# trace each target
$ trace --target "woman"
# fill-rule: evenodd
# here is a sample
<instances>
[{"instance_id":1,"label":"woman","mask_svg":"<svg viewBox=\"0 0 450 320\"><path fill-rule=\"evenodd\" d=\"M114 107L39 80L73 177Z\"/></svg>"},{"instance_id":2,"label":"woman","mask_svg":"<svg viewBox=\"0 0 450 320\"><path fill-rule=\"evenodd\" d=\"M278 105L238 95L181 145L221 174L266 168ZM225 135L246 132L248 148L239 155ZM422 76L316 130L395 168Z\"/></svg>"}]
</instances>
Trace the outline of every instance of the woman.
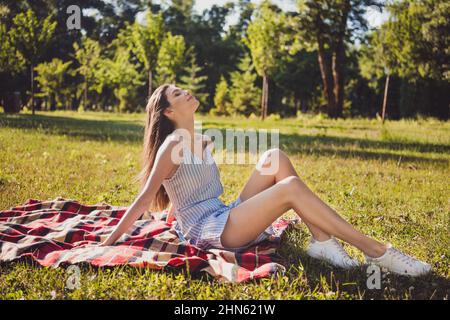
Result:
<instances>
[{"instance_id":1,"label":"woman","mask_svg":"<svg viewBox=\"0 0 450 320\"><path fill-rule=\"evenodd\" d=\"M140 175L141 183L141 190L139 195L129 208L115 229L101 245L112 245L147 209L159 211L165 209L171 201L176 219L176 229L182 239L201 248L208 249L212 247L221 248L233 251L240 251L267 238L273 231L271 224L286 211L292 208L306 224L312 235L307 248L307 254L315 258L325 260L336 266L347 268L355 267L360 264L350 257L335 237L347 242L363 251L367 262L376 264L394 273L415 276L426 274L431 270L431 266L401 252L390 245L381 243L361 233L341 217L313 193L299 177L287 155L279 149L272 149L265 152L259 161L255 170L236 201L227 206L218 199L223 190L218 169L210 152L211 140L204 135L194 134L194 114L199 105L198 100L187 92L171 84L164 84L155 90L149 100L146 108L147 116L144 139L143 170ZM278 157L278 171L269 175L261 173L269 166L274 157Z\"/></svg>"}]
</instances>

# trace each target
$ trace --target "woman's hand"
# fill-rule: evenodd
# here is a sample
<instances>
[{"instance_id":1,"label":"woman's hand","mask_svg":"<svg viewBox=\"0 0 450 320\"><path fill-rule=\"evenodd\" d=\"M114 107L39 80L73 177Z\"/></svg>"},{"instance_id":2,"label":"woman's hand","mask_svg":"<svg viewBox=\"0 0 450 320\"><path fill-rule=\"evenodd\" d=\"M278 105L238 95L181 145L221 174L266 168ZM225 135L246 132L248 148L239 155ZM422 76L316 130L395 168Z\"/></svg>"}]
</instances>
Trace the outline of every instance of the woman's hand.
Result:
<instances>
[{"instance_id":1,"label":"woman's hand","mask_svg":"<svg viewBox=\"0 0 450 320\"><path fill-rule=\"evenodd\" d=\"M107 238L106 240L105 240L98 245L101 246L110 246L113 244L109 241L108 240Z\"/></svg>"},{"instance_id":2,"label":"woman's hand","mask_svg":"<svg viewBox=\"0 0 450 320\"><path fill-rule=\"evenodd\" d=\"M166 223L171 224L173 222L174 218L173 211L174 213L175 209L172 204L173 203L170 203L167 216L166 221Z\"/></svg>"}]
</instances>

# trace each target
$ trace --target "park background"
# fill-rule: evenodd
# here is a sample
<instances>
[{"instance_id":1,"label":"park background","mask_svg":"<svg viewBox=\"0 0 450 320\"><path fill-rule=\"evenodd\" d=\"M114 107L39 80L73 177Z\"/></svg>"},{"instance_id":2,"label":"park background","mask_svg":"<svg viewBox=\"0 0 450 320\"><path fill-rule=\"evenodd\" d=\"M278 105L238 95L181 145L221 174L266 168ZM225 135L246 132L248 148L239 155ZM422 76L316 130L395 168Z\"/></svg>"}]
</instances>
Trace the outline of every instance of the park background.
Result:
<instances>
[{"instance_id":1,"label":"park background","mask_svg":"<svg viewBox=\"0 0 450 320\"><path fill-rule=\"evenodd\" d=\"M303 252L309 235L304 225L286 234L280 254L289 270L279 279L262 279L239 285L218 283L207 276L126 267L98 269L87 267L83 269L80 289L72 291L64 287L67 275L63 268L54 270L19 262L0 264L0 299L315 299L449 299L449 187L450 126L448 121L449 103L449 2L434 0L392 1L347 0L293 1L217 1L217 5L203 1L72 1L0 1L0 187L0 209L6 209L30 199L53 199L58 196L91 204L105 202L115 205L129 205L137 195L138 185L131 182L140 169L146 100L159 84L170 82L190 91L201 102L195 119L201 121L203 129L280 129L280 148L287 152L301 178L327 203L363 232L383 241L389 241L404 251L432 264L434 273L424 278L412 279L388 275L381 290L367 290L365 270L343 272L310 258ZM235 199L255 166L251 165L220 165L221 178L225 191L221 198L226 204ZM81 30L68 30L69 5L81 7ZM346 246L351 254L362 260L361 252ZM291 209L285 216L296 215Z\"/></svg>"},{"instance_id":2,"label":"park background","mask_svg":"<svg viewBox=\"0 0 450 320\"><path fill-rule=\"evenodd\" d=\"M447 119L449 114L449 9L447 1L390 1L368 0L334 1L306 1L252 2L248 0L213 3L206 1L147 1L138 0L98 1L2 1L0 7L0 100L5 111L16 112L20 110L101 110L119 112L144 111L147 98L158 85L168 82L183 86L201 101L199 112L221 115L237 114L264 118L270 115L282 117L295 116L299 113L323 113L333 118L357 116L374 117L381 114L384 105L388 118L396 119L421 115ZM73 18L74 11L66 9L75 5L81 10L78 21Z\"/></svg>"}]
</instances>

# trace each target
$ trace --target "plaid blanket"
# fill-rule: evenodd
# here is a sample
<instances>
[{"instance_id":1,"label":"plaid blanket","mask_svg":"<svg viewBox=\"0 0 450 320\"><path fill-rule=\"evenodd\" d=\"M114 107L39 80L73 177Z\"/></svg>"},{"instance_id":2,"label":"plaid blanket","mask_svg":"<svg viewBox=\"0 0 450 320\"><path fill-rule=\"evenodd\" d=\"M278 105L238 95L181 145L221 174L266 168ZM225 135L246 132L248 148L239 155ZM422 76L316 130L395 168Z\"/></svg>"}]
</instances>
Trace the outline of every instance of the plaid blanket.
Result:
<instances>
[{"instance_id":1,"label":"plaid blanket","mask_svg":"<svg viewBox=\"0 0 450 320\"><path fill-rule=\"evenodd\" d=\"M127 207L113 206L106 203L91 205L82 204L76 201L58 197L53 200L42 201L34 199L28 199L25 204L13 207L9 210L0 211L0 261L11 261L25 257L30 257L41 265L48 267L57 267L62 263L72 264L79 263L88 263L94 266L114 266L127 264L132 266L159 269L170 267L185 267L192 273L203 271L208 273L220 281L240 283L251 279L266 277L286 272L285 267L278 261L276 250L279 246L282 234L286 228L299 222L301 219L289 219L279 218L273 224L276 235L250 248L244 252L237 253L213 248L206 251L179 239L172 223L166 224L167 210L156 212L146 212L147 219L137 220L127 233L122 235L113 246L98 246L112 231L126 211Z\"/></svg>"}]
</instances>

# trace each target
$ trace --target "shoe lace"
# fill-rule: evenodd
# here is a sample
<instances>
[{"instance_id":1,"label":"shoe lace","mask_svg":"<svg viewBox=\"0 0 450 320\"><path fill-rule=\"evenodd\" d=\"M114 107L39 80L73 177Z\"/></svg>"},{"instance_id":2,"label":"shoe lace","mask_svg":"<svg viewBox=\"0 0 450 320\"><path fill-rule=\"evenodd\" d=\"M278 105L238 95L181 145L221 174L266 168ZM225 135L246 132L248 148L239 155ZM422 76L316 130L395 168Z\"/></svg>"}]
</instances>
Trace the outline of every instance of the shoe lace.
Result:
<instances>
[{"instance_id":1,"label":"shoe lace","mask_svg":"<svg viewBox=\"0 0 450 320\"><path fill-rule=\"evenodd\" d=\"M353 264L353 259L351 259L351 258L339 242L335 239L334 238L332 242L333 244L341 254L343 258L347 263L352 264Z\"/></svg>"},{"instance_id":2,"label":"shoe lace","mask_svg":"<svg viewBox=\"0 0 450 320\"><path fill-rule=\"evenodd\" d=\"M391 251L396 258L412 267L413 265L416 261L414 258L402 252L397 249L393 248L391 248Z\"/></svg>"}]
</instances>

